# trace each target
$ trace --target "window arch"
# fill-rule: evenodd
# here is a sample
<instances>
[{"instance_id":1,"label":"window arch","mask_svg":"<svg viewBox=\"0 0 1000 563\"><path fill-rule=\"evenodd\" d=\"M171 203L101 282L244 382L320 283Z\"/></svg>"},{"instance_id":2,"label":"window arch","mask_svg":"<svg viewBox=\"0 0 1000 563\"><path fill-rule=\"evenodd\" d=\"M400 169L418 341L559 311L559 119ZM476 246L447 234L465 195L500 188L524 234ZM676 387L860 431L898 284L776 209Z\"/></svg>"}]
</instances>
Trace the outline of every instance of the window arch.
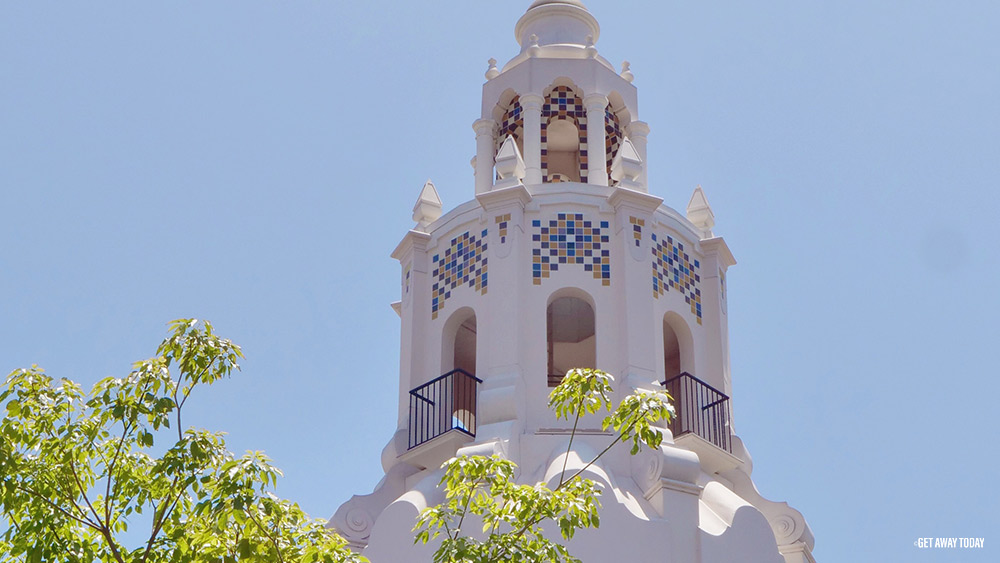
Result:
<instances>
[{"instance_id":1,"label":"window arch","mask_svg":"<svg viewBox=\"0 0 1000 563\"><path fill-rule=\"evenodd\" d=\"M460 370L473 377L455 374L444 382L448 384L442 389L441 403L450 407L440 410L442 427L457 428L468 431L475 428L476 406L475 379L477 368L477 323L474 309L464 307L455 312L446 322L442 336L442 372L448 374Z\"/></svg>"},{"instance_id":2,"label":"window arch","mask_svg":"<svg viewBox=\"0 0 1000 563\"><path fill-rule=\"evenodd\" d=\"M508 135L513 137L520 153L524 153L523 139L524 117L522 108L520 102L520 96L511 91L507 91L502 98L510 97L509 101L501 105L502 111L497 118L499 126L495 140L494 153L499 152L501 146L506 139Z\"/></svg>"},{"instance_id":3,"label":"window arch","mask_svg":"<svg viewBox=\"0 0 1000 563\"><path fill-rule=\"evenodd\" d=\"M543 182L567 181L588 182L588 172L587 117L584 103L571 86L565 85L557 85L545 96L541 113L541 162Z\"/></svg>"},{"instance_id":4,"label":"window arch","mask_svg":"<svg viewBox=\"0 0 1000 563\"><path fill-rule=\"evenodd\" d=\"M442 336L442 372L446 373L456 369L460 369L472 375L476 375L477 345L477 323L475 311L468 307L463 307L451 315L445 324Z\"/></svg>"},{"instance_id":5,"label":"window arch","mask_svg":"<svg viewBox=\"0 0 1000 563\"><path fill-rule=\"evenodd\" d=\"M690 329L684 320L676 313L671 311L666 313L663 318L663 326L662 330L663 340L664 374L665 380L669 380L685 372L694 375L693 344Z\"/></svg>"},{"instance_id":6,"label":"window arch","mask_svg":"<svg viewBox=\"0 0 1000 563\"><path fill-rule=\"evenodd\" d=\"M596 326L594 309L588 301L576 295L562 295L551 300L547 308L547 359L548 387L556 387L568 370L575 368L596 368Z\"/></svg>"},{"instance_id":7,"label":"window arch","mask_svg":"<svg viewBox=\"0 0 1000 563\"><path fill-rule=\"evenodd\" d=\"M631 115L624 102L623 98L619 92L613 91L608 94L609 102L605 110L604 126L605 130L605 145L604 149L606 170L610 179L613 161L617 155L625 136L625 127L631 123Z\"/></svg>"}]
</instances>

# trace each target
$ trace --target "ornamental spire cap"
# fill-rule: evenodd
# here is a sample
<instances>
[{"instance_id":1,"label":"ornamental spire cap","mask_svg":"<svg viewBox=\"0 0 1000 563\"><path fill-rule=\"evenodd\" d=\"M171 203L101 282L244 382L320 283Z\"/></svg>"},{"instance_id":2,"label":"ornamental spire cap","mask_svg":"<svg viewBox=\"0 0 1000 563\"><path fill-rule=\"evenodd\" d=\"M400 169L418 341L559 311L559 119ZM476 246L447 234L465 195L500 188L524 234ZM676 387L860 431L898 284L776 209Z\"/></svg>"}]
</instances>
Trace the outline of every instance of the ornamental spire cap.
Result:
<instances>
[{"instance_id":1,"label":"ornamental spire cap","mask_svg":"<svg viewBox=\"0 0 1000 563\"><path fill-rule=\"evenodd\" d=\"M423 229L439 218L442 214L443 206L442 202L436 188L429 178L422 189L413 209L413 220L417 222L416 228Z\"/></svg>"},{"instance_id":2,"label":"ornamental spire cap","mask_svg":"<svg viewBox=\"0 0 1000 563\"><path fill-rule=\"evenodd\" d=\"M600 28L596 19L579 0L536 0L516 24L515 37L521 47L522 52L536 44L541 47L552 45L571 45L585 48L594 46L600 34Z\"/></svg>"},{"instance_id":3,"label":"ornamental spire cap","mask_svg":"<svg viewBox=\"0 0 1000 563\"><path fill-rule=\"evenodd\" d=\"M694 191L686 209L686 214L688 219L694 226L703 231L704 238L711 238L713 235L711 230L715 224L715 219L714 214L702 188L699 184Z\"/></svg>"}]
</instances>

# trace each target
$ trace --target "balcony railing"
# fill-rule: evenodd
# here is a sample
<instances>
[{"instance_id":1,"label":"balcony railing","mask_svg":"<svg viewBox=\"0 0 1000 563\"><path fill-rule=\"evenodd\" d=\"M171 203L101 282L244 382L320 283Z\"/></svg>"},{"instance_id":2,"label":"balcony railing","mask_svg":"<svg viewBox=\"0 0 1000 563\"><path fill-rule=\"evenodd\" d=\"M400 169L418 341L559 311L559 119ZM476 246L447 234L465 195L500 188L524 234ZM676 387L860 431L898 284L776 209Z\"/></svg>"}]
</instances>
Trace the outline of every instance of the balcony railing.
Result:
<instances>
[{"instance_id":1,"label":"balcony railing","mask_svg":"<svg viewBox=\"0 0 1000 563\"><path fill-rule=\"evenodd\" d=\"M729 421L729 397L690 374L686 372L663 382L664 386L673 399L676 416L671 422L670 429L675 437L689 433L695 434L725 451L731 453L732 449Z\"/></svg>"},{"instance_id":2,"label":"balcony railing","mask_svg":"<svg viewBox=\"0 0 1000 563\"><path fill-rule=\"evenodd\" d=\"M474 437L476 433L476 413L477 385L481 380L461 369L456 369L410 391L409 400L409 450L452 430L457 430Z\"/></svg>"}]
</instances>

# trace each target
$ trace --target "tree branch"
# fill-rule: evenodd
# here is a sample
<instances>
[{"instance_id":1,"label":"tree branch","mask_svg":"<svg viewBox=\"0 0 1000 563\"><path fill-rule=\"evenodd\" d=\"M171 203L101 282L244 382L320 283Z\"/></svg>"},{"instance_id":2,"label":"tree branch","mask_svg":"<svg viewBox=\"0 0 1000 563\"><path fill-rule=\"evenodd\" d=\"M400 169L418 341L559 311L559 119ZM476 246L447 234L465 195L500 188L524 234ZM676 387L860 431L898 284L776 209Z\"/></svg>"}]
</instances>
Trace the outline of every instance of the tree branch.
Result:
<instances>
[{"instance_id":1,"label":"tree branch","mask_svg":"<svg viewBox=\"0 0 1000 563\"><path fill-rule=\"evenodd\" d=\"M464 507L459 521L456 530L454 539L456 539L460 533L466 515L471 504L471 502L476 492L476 490L482 482L482 479L478 479L473 485L472 489L468 497Z\"/></svg>"},{"instance_id":2,"label":"tree branch","mask_svg":"<svg viewBox=\"0 0 1000 563\"><path fill-rule=\"evenodd\" d=\"M576 411L576 416L568 444L560 477L559 487L563 485L569 455L574 438L577 430L578 424L581 414L582 404L585 398L581 395Z\"/></svg>"},{"instance_id":3,"label":"tree branch","mask_svg":"<svg viewBox=\"0 0 1000 563\"><path fill-rule=\"evenodd\" d=\"M176 408L176 416L178 436L178 440L183 440L181 420L181 410L190 395L191 392L200 379L208 370L220 357L221 353L212 357L206 365L195 378L190 378L191 385L187 390L183 392L183 397L179 402L177 398L177 392L182 386L183 374L178 378L177 385L172 394Z\"/></svg>"},{"instance_id":4,"label":"tree branch","mask_svg":"<svg viewBox=\"0 0 1000 563\"><path fill-rule=\"evenodd\" d=\"M261 531L271 542L275 548L277 557L279 563L284 563L284 560L281 554L281 549L277 539L272 536L262 525L249 509L246 513L249 518L254 522Z\"/></svg>"},{"instance_id":5,"label":"tree branch","mask_svg":"<svg viewBox=\"0 0 1000 563\"><path fill-rule=\"evenodd\" d=\"M118 460L120 453L129 430L130 423L123 421L123 433L120 439L110 466L106 466L108 471L105 499L105 523L110 528L111 497L111 493L114 470ZM114 481L117 483L120 479L115 477Z\"/></svg>"},{"instance_id":6,"label":"tree branch","mask_svg":"<svg viewBox=\"0 0 1000 563\"><path fill-rule=\"evenodd\" d=\"M122 558L113 537L112 537L109 529L103 527L99 530L104 537L111 551L113 556L118 563L125 563Z\"/></svg>"},{"instance_id":7,"label":"tree branch","mask_svg":"<svg viewBox=\"0 0 1000 563\"><path fill-rule=\"evenodd\" d=\"M95 519L99 522L102 520L94 508L87 495L84 487L75 468L75 464L70 456L66 456L69 458L69 467L72 473L81 497L89 508Z\"/></svg>"},{"instance_id":8,"label":"tree branch","mask_svg":"<svg viewBox=\"0 0 1000 563\"><path fill-rule=\"evenodd\" d=\"M14 487L41 500L51 507L63 514L69 518L98 532L101 530L100 526L89 519L85 517L83 518L76 516L65 509L54 503L45 496L25 486L15 483Z\"/></svg>"},{"instance_id":9,"label":"tree branch","mask_svg":"<svg viewBox=\"0 0 1000 563\"><path fill-rule=\"evenodd\" d=\"M616 444L624 438L634 427L638 422L640 416L636 416L634 421L617 436L614 441L605 448L565 482L570 482L585 471L607 452ZM560 490L565 483L561 483L555 490L556 491Z\"/></svg>"},{"instance_id":10,"label":"tree branch","mask_svg":"<svg viewBox=\"0 0 1000 563\"><path fill-rule=\"evenodd\" d=\"M151 550L153 544L166 519L167 514L172 510L181 496L181 492L179 492L172 502L168 496L164 501L154 512L154 519L152 525L151 533L146 545L143 555L140 561L145 563ZM170 488L176 487L180 476L175 476ZM171 506L168 508L168 503Z\"/></svg>"}]
</instances>

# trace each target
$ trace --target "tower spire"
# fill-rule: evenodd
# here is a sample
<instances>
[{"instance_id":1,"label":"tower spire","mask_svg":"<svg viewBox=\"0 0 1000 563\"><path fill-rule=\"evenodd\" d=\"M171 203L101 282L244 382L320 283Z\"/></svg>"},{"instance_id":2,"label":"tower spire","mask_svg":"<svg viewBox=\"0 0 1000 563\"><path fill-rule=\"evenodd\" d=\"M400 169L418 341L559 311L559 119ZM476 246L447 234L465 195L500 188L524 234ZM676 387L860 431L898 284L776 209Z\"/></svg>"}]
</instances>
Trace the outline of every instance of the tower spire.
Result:
<instances>
[{"instance_id":1,"label":"tower spire","mask_svg":"<svg viewBox=\"0 0 1000 563\"><path fill-rule=\"evenodd\" d=\"M686 215L689 221L703 233L703 238L710 238L714 235L711 230L715 224L714 215L702 188L699 184L695 189L687 206L686 211Z\"/></svg>"},{"instance_id":2,"label":"tower spire","mask_svg":"<svg viewBox=\"0 0 1000 563\"><path fill-rule=\"evenodd\" d=\"M439 195L432 181L428 179L422 189L413 209L413 220L417 222L416 228L420 230L424 229L434 221L440 217L443 209L443 205Z\"/></svg>"}]
</instances>

